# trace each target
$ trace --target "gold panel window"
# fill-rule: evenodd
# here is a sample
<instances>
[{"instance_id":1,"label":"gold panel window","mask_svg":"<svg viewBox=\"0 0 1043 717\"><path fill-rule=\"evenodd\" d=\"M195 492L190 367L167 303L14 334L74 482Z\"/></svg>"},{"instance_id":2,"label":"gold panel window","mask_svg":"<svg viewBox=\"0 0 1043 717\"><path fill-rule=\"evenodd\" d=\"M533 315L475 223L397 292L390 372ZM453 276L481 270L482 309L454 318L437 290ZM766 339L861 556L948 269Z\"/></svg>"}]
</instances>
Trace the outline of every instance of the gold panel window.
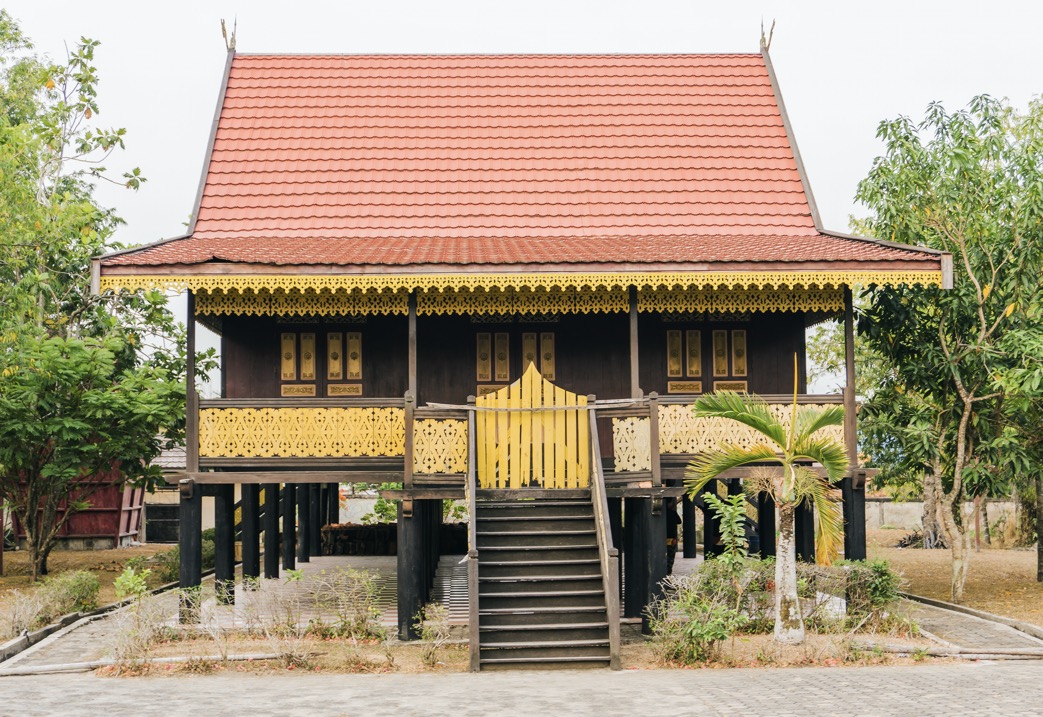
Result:
<instances>
[{"instance_id":1,"label":"gold panel window","mask_svg":"<svg viewBox=\"0 0 1043 717\"><path fill-rule=\"evenodd\" d=\"M682 332L678 330L670 330L666 332L667 346L667 376L671 378L679 378L683 376L682 367Z\"/></svg>"},{"instance_id":2,"label":"gold panel window","mask_svg":"<svg viewBox=\"0 0 1043 717\"><path fill-rule=\"evenodd\" d=\"M286 381L297 381L296 343L296 334L291 332L281 333L281 380Z\"/></svg>"},{"instance_id":3,"label":"gold panel window","mask_svg":"<svg viewBox=\"0 0 1043 717\"><path fill-rule=\"evenodd\" d=\"M346 338L347 378L350 380L362 380L362 358L361 351L362 335L358 332L347 332Z\"/></svg>"},{"instance_id":4,"label":"gold panel window","mask_svg":"<svg viewBox=\"0 0 1043 717\"><path fill-rule=\"evenodd\" d=\"M302 333L300 337L301 351L301 381L314 381L316 376L316 333Z\"/></svg>"},{"instance_id":5,"label":"gold panel window","mask_svg":"<svg viewBox=\"0 0 1043 717\"><path fill-rule=\"evenodd\" d=\"M477 381L480 383L486 383L492 381L492 347L491 334L487 332L479 332L476 336L476 343Z\"/></svg>"},{"instance_id":6,"label":"gold panel window","mask_svg":"<svg viewBox=\"0 0 1043 717\"><path fill-rule=\"evenodd\" d=\"M702 376L702 358L701 331L697 330L688 330L686 333L686 343L687 347L686 360L686 376L690 378L697 378Z\"/></svg>"},{"instance_id":7,"label":"gold panel window","mask_svg":"<svg viewBox=\"0 0 1043 717\"><path fill-rule=\"evenodd\" d=\"M327 395L330 397L343 397L347 396L356 397L363 395L362 384L336 384L327 386Z\"/></svg>"},{"instance_id":8,"label":"gold panel window","mask_svg":"<svg viewBox=\"0 0 1043 717\"><path fill-rule=\"evenodd\" d=\"M290 384L288 385L282 385L280 393L282 397L316 397L316 389L315 384Z\"/></svg>"},{"instance_id":9,"label":"gold panel window","mask_svg":"<svg viewBox=\"0 0 1043 717\"><path fill-rule=\"evenodd\" d=\"M555 380L556 368L555 336L554 332L541 332L540 337L540 371L544 378L551 381Z\"/></svg>"},{"instance_id":10,"label":"gold panel window","mask_svg":"<svg viewBox=\"0 0 1043 717\"><path fill-rule=\"evenodd\" d=\"M747 381L743 380L744 381L714 381L714 391L728 391L742 393L748 393L748 386Z\"/></svg>"},{"instance_id":11,"label":"gold panel window","mask_svg":"<svg viewBox=\"0 0 1043 717\"><path fill-rule=\"evenodd\" d=\"M733 330L731 338L732 350L732 375L738 377L743 377L747 376L747 353L746 330Z\"/></svg>"},{"instance_id":12,"label":"gold panel window","mask_svg":"<svg viewBox=\"0 0 1043 717\"><path fill-rule=\"evenodd\" d=\"M494 338L494 359L495 381L500 382L510 382L510 335L506 332L496 332Z\"/></svg>"},{"instance_id":13,"label":"gold panel window","mask_svg":"<svg viewBox=\"0 0 1043 717\"><path fill-rule=\"evenodd\" d=\"M668 381L668 394L693 394L702 393L702 381Z\"/></svg>"},{"instance_id":14,"label":"gold panel window","mask_svg":"<svg viewBox=\"0 0 1043 717\"><path fill-rule=\"evenodd\" d=\"M729 367L728 344L728 332L724 330L714 330L712 335L713 337L713 373L715 377L728 376Z\"/></svg>"},{"instance_id":15,"label":"gold panel window","mask_svg":"<svg viewBox=\"0 0 1043 717\"><path fill-rule=\"evenodd\" d=\"M523 372L527 368L529 364L536 364L538 358L537 333L531 332L522 333L522 368Z\"/></svg>"},{"instance_id":16,"label":"gold panel window","mask_svg":"<svg viewBox=\"0 0 1043 717\"><path fill-rule=\"evenodd\" d=\"M327 378L331 381L338 381L343 379L343 334L339 332L329 332L327 336Z\"/></svg>"}]
</instances>

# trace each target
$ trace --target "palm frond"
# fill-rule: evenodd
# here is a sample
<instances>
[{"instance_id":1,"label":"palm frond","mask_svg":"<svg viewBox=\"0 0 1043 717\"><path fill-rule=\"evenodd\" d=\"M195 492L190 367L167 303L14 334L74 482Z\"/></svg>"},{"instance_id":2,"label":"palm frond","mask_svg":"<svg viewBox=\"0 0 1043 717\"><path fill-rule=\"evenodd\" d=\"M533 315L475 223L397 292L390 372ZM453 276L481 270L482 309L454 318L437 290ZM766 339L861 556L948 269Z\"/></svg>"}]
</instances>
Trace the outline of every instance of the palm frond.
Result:
<instances>
[{"instance_id":1,"label":"palm frond","mask_svg":"<svg viewBox=\"0 0 1043 717\"><path fill-rule=\"evenodd\" d=\"M708 482L730 469L753 463L768 462L777 462L778 458L774 449L766 444L760 444L747 449L731 444L725 444L716 450L698 454L686 467L684 481L685 488L690 496L695 497L701 492Z\"/></svg>"},{"instance_id":2,"label":"palm frond","mask_svg":"<svg viewBox=\"0 0 1043 717\"><path fill-rule=\"evenodd\" d=\"M815 438L811 437L800 440L794 445L793 452L795 460L810 460L821 464L826 472L829 483L834 483L843 478L848 466L848 458L845 447L832 438L825 437Z\"/></svg>"},{"instance_id":3,"label":"palm frond","mask_svg":"<svg viewBox=\"0 0 1043 717\"><path fill-rule=\"evenodd\" d=\"M749 473L742 480L743 488L750 497L755 497L762 493L768 493L774 500L778 491L777 486L781 482L782 468L777 466L758 466L751 469Z\"/></svg>"},{"instance_id":4,"label":"palm frond","mask_svg":"<svg viewBox=\"0 0 1043 717\"><path fill-rule=\"evenodd\" d=\"M760 397L729 392L702 395L695 403L694 412L697 417L719 417L734 420L759 432L783 448L787 445L785 429L771 412L765 402Z\"/></svg>"},{"instance_id":5,"label":"palm frond","mask_svg":"<svg viewBox=\"0 0 1043 717\"><path fill-rule=\"evenodd\" d=\"M838 492L830 487L822 477L810 468L799 466L795 468L795 494L798 502L810 502L814 509L815 527L816 563L823 565L831 565L838 555L844 534L842 509L838 499Z\"/></svg>"},{"instance_id":6,"label":"palm frond","mask_svg":"<svg viewBox=\"0 0 1043 717\"><path fill-rule=\"evenodd\" d=\"M844 421L844 410L842 406L835 405L819 408L805 406L800 409L797 416L795 436L797 441L810 438L821 429L833 426L842 426Z\"/></svg>"}]
</instances>

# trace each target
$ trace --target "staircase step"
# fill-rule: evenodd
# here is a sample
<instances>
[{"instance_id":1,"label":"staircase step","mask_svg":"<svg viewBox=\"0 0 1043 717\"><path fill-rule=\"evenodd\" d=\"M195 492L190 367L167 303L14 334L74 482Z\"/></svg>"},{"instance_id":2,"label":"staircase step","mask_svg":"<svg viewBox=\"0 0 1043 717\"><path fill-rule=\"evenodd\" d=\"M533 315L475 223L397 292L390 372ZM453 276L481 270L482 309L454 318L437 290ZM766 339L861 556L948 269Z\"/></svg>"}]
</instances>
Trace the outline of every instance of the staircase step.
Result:
<instances>
[{"instance_id":1,"label":"staircase step","mask_svg":"<svg viewBox=\"0 0 1043 717\"><path fill-rule=\"evenodd\" d=\"M542 641L495 643L484 643L481 645L482 649L506 649L515 650L549 648L573 648L607 646L609 642L607 637L602 639L580 640Z\"/></svg>"},{"instance_id":2,"label":"staircase step","mask_svg":"<svg viewBox=\"0 0 1043 717\"><path fill-rule=\"evenodd\" d=\"M497 626L481 626L481 647L494 646L499 643L542 642L569 642L594 640L608 641L608 622L598 622L596 623L571 623Z\"/></svg>"},{"instance_id":3,"label":"staircase step","mask_svg":"<svg viewBox=\"0 0 1043 717\"><path fill-rule=\"evenodd\" d=\"M578 606L574 604L563 607L541 606L522 608L517 606L480 609L479 618L480 629L488 628L493 629L505 627L513 627L522 628L531 626L560 625L574 624L578 620L603 622L609 620L603 601L601 605Z\"/></svg>"},{"instance_id":4,"label":"staircase step","mask_svg":"<svg viewBox=\"0 0 1043 717\"><path fill-rule=\"evenodd\" d=\"M579 545L590 548L597 548L595 531L591 529L573 530L546 530L496 531L477 532L478 550L490 547L498 547L549 546L554 547Z\"/></svg>"},{"instance_id":5,"label":"staircase step","mask_svg":"<svg viewBox=\"0 0 1043 717\"><path fill-rule=\"evenodd\" d=\"M512 625L484 626L480 627L480 631L497 631L510 632L515 631L520 632L544 630L571 630L608 628L608 622L588 622L586 623L541 623L529 625Z\"/></svg>"},{"instance_id":6,"label":"staircase step","mask_svg":"<svg viewBox=\"0 0 1043 717\"><path fill-rule=\"evenodd\" d=\"M577 644L552 642L548 643L501 643L494 646L482 645L480 652L480 660L502 658L526 658L530 660L544 660L556 657L581 657L589 659L610 658L608 638L600 641L577 641Z\"/></svg>"},{"instance_id":7,"label":"staircase step","mask_svg":"<svg viewBox=\"0 0 1043 717\"><path fill-rule=\"evenodd\" d=\"M483 593L479 595L479 610L507 608L514 612L526 612L535 608L548 607L571 610L583 607L596 607L605 610L605 597L602 590L588 590L586 591L526 591Z\"/></svg>"},{"instance_id":8,"label":"staircase step","mask_svg":"<svg viewBox=\"0 0 1043 717\"><path fill-rule=\"evenodd\" d=\"M586 592L603 590L603 583L601 574L589 576L548 576L544 575L536 576L527 575L523 576L484 578L479 579L479 596L521 593L572 592Z\"/></svg>"},{"instance_id":9,"label":"staircase step","mask_svg":"<svg viewBox=\"0 0 1043 717\"><path fill-rule=\"evenodd\" d=\"M539 532L552 531L558 533L566 533L579 530L584 531L594 530L594 520L590 517L567 517L534 515L526 516L488 517L479 515L476 526L476 530L479 534L494 532Z\"/></svg>"},{"instance_id":10,"label":"staircase step","mask_svg":"<svg viewBox=\"0 0 1043 717\"><path fill-rule=\"evenodd\" d=\"M600 561L596 559L582 559L580 560L531 560L480 562L479 567L479 578L521 576L537 572L541 574L558 576L569 575L586 576L591 575L601 577Z\"/></svg>"},{"instance_id":11,"label":"staircase step","mask_svg":"<svg viewBox=\"0 0 1043 717\"><path fill-rule=\"evenodd\" d=\"M564 657L557 657L540 659L492 657L488 658L482 658L480 663L483 671L521 670L580 669L604 669L610 667L610 658Z\"/></svg>"}]
</instances>

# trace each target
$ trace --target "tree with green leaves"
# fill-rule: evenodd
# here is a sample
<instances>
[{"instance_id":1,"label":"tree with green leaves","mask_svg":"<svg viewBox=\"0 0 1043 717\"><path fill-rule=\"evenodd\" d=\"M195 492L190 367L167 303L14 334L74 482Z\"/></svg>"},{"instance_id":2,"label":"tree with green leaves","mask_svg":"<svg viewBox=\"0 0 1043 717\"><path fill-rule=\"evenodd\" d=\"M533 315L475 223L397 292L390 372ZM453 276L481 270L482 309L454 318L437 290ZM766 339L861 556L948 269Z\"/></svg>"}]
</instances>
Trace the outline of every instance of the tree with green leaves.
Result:
<instances>
[{"instance_id":1,"label":"tree with green leaves","mask_svg":"<svg viewBox=\"0 0 1043 717\"><path fill-rule=\"evenodd\" d=\"M83 38L61 65L37 56L11 16L0 9L0 341L0 496L25 529L32 580L46 572L46 561L65 522L85 507L102 484L102 473L149 487L160 475L149 463L167 441L179 441L184 429L184 330L174 322L162 293L91 295L90 261L102 253L120 220L113 210L99 206L93 195L97 181L112 181L135 190L144 180L137 168L114 179L103 165L112 153L124 147L124 130L96 128L98 79L93 60L97 43ZM212 365L210 356L203 357L203 367Z\"/></svg>"},{"instance_id":2,"label":"tree with green leaves","mask_svg":"<svg viewBox=\"0 0 1043 717\"><path fill-rule=\"evenodd\" d=\"M815 435L823 428L843 425L843 407L837 406L822 408L797 405L795 397L789 426L779 421L761 398L725 392L701 396L693 408L697 417L729 419L752 428L765 440L749 448L727 443L715 450L699 454L686 469L685 486L689 496L696 497L709 482L733 468L754 465L763 466L743 480L744 491L752 497L765 492L775 500L778 527L776 552L774 605L775 609L774 640L784 644L799 644L804 641L805 629L797 588L795 529L795 512L798 505L806 503L815 509L817 553L825 563L837 554L843 538L843 518L836 491L830 486L842 478L849 465L845 448L833 439ZM822 465L824 477L811 467L813 463Z\"/></svg>"},{"instance_id":3,"label":"tree with green leaves","mask_svg":"<svg viewBox=\"0 0 1043 717\"><path fill-rule=\"evenodd\" d=\"M1006 338L1017 330L1025 342L1042 330L1030 307L1039 306L1043 250L1043 104L1035 101L1024 114L985 96L975 98L967 110L949 114L939 103L929 105L925 118L917 124L905 117L883 122L877 131L886 148L859 186L858 198L872 213L865 223L872 235L907 244L927 246L953 254L954 289L918 286L870 287L858 331L891 366L886 378L867 406L868 414L887 415L898 398L917 414L915 429L894 432L898 452L920 465L924 474L924 493L938 501L940 525L952 552L952 600L961 601L968 572L972 513L963 508L966 501L1000 481L1019 479L1012 458L1031 437L1010 418L1009 406L1019 397L999 380L1017 358Z\"/></svg>"}]
</instances>

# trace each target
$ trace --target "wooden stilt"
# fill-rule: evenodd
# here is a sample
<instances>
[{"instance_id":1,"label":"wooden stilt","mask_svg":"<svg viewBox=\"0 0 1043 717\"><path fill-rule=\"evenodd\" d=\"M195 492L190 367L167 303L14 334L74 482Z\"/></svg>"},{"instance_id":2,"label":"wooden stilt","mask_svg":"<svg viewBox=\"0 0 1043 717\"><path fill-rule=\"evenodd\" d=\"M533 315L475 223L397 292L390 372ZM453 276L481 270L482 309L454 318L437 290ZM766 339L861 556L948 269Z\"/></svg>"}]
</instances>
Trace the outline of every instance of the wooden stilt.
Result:
<instances>
[{"instance_id":1,"label":"wooden stilt","mask_svg":"<svg viewBox=\"0 0 1043 717\"><path fill-rule=\"evenodd\" d=\"M180 481L179 532L179 585L181 592L179 619L180 623L199 623L199 595L202 573L201 533L202 529L202 502L201 487L189 479Z\"/></svg>"},{"instance_id":2,"label":"wooden stilt","mask_svg":"<svg viewBox=\"0 0 1043 717\"><path fill-rule=\"evenodd\" d=\"M302 563L310 562L309 540L311 524L310 513L310 484L300 484L297 488L296 494L297 520L297 562Z\"/></svg>"},{"instance_id":3,"label":"wooden stilt","mask_svg":"<svg viewBox=\"0 0 1043 717\"><path fill-rule=\"evenodd\" d=\"M647 499L635 498L625 498L624 503L624 533L623 537L624 549L624 569L623 611L624 617L632 618L641 617L645 606L645 597L648 592L647 545L649 537L649 526L650 512L643 504Z\"/></svg>"},{"instance_id":4,"label":"wooden stilt","mask_svg":"<svg viewBox=\"0 0 1043 717\"><path fill-rule=\"evenodd\" d=\"M329 524L340 524L340 484L337 482L330 482L328 486L327 498L328 502L327 513Z\"/></svg>"},{"instance_id":5,"label":"wooden stilt","mask_svg":"<svg viewBox=\"0 0 1043 717\"><path fill-rule=\"evenodd\" d=\"M245 585L255 585L257 580L260 576L260 484L243 484L241 490L241 509L242 573Z\"/></svg>"},{"instance_id":6,"label":"wooden stilt","mask_svg":"<svg viewBox=\"0 0 1043 717\"><path fill-rule=\"evenodd\" d=\"M718 555L722 552L722 547L719 543L720 535L720 520L712 510L707 506L703 506L704 522L704 559ZM717 481L709 481L703 492L709 492L714 495L717 495Z\"/></svg>"},{"instance_id":7,"label":"wooden stilt","mask_svg":"<svg viewBox=\"0 0 1043 717\"><path fill-rule=\"evenodd\" d=\"M842 500L844 524L844 557L848 560L865 560L867 556L866 549L865 506L865 493L864 488L857 489L853 487L853 480L849 477L845 477L841 483Z\"/></svg>"},{"instance_id":8,"label":"wooden stilt","mask_svg":"<svg viewBox=\"0 0 1043 717\"><path fill-rule=\"evenodd\" d=\"M215 592L218 603L229 604L234 603L234 567L235 563L234 506L234 484L222 484L214 486L215 498L214 504L215 520Z\"/></svg>"},{"instance_id":9,"label":"wooden stilt","mask_svg":"<svg viewBox=\"0 0 1043 717\"><path fill-rule=\"evenodd\" d=\"M288 483L283 487L282 506L282 567L286 570L295 570L296 560L297 539L296 532L296 484Z\"/></svg>"},{"instance_id":10,"label":"wooden stilt","mask_svg":"<svg viewBox=\"0 0 1043 717\"><path fill-rule=\"evenodd\" d=\"M321 514L322 503L320 493L321 483L313 483L309 485L309 528L308 535L309 553L313 556L321 556L322 552L321 545L321 530L323 523Z\"/></svg>"},{"instance_id":11,"label":"wooden stilt","mask_svg":"<svg viewBox=\"0 0 1043 717\"><path fill-rule=\"evenodd\" d=\"M797 559L801 561L815 563L814 521L813 516L813 508L802 503L797 505L795 512L795 539Z\"/></svg>"},{"instance_id":12,"label":"wooden stilt","mask_svg":"<svg viewBox=\"0 0 1043 717\"><path fill-rule=\"evenodd\" d=\"M263 488L264 492L264 515L263 520L264 542L264 577L268 579L275 579L279 577L279 484L265 484Z\"/></svg>"},{"instance_id":13,"label":"wooden stilt","mask_svg":"<svg viewBox=\"0 0 1043 717\"><path fill-rule=\"evenodd\" d=\"M697 555L697 545L696 524L695 507L692 501L686 493L682 499L682 527L683 557L687 559L695 558Z\"/></svg>"},{"instance_id":14,"label":"wooden stilt","mask_svg":"<svg viewBox=\"0 0 1043 717\"><path fill-rule=\"evenodd\" d=\"M646 592L644 598L645 609L642 610L642 634L651 634L650 617L647 609L654 601L662 596L663 590L662 582L667 577L668 571L667 550L668 524L663 498L641 499L646 504L647 518L649 537L646 554L647 566ZM655 506L656 501L661 505Z\"/></svg>"},{"instance_id":15,"label":"wooden stilt","mask_svg":"<svg viewBox=\"0 0 1043 717\"><path fill-rule=\"evenodd\" d=\"M758 496L758 518L760 545L760 556L764 558L776 555L776 507L773 498L765 492Z\"/></svg>"},{"instance_id":16,"label":"wooden stilt","mask_svg":"<svg viewBox=\"0 0 1043 717\"><path fill-rule=\"evenodd\" d=\"M865 504L864 479L856 476L864 475L855 473L858 467L857 428L856 368L854 354L854 323L852 290L848 286L845 290L845 315L844 319L846 380L844 394L845 420L844 424L845 440L851 477L845 478L841 488L842 492L845 532L845 558L851 560L864 560L866 556Z\"/></svg>"},{"instance_id":17,"label":"wooden stilt","mask_svg":"<svg viewBox=\"0 0 1043 717\"><path fill-rule=\"evenodd\" d=\"M621 600L623 596L623 584L622 575L624 550L623 549L624 538L623 511L623 503L621 498L608 498L607 500L611 535L614 547L617 549L619 557L616 561L616 569L618 573L616 577L616 584L619 588L619 596Z\"/></svg>"},{"instance_id":18,"label":"wooden stilt","mask_svg":"<svg viewBox=\"0 0 1043 717\"><path fill-rule=\"evenodd\" d=\"M418 505L406 506L400 501L398 505L397 532L397 614L399 640L413 640L419 638L419 634L414 625L416 615L422 607L425 597L424 583L425 585L423 550L422 509Z\"/></svg>"}]
</instances>

